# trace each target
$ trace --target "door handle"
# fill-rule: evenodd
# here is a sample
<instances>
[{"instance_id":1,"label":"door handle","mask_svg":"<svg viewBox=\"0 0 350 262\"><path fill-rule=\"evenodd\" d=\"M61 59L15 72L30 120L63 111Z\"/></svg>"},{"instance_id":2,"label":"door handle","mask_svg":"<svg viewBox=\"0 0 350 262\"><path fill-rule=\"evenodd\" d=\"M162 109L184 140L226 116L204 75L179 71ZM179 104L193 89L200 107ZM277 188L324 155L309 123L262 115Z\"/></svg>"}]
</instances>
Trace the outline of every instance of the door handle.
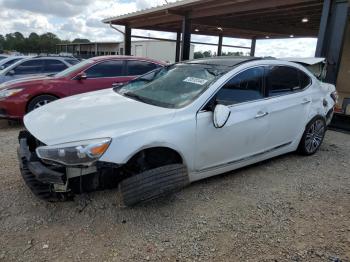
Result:
<instances>
[{"instance_id":1,"label":"door handle","mask_svg":"<svg viewBox=\"0 0 350 262\"><path fill-rule=\"evenodd\" d=\"M303 99L302 103L300 104L306 104L311 103L311 100L309 99Z\"/></svg>"},{"instance_id":2,"label":"door handle","mask_svg":"<svg viewBox=\"0 0 350 262\"><path fill-rule=\"evenodd\" d=\"M257 120L257 118L261 118L266 116L270 114L268 112L264 112L260 111L260 113L259 111L255 117Z\"/></svg>"}]
</instances>

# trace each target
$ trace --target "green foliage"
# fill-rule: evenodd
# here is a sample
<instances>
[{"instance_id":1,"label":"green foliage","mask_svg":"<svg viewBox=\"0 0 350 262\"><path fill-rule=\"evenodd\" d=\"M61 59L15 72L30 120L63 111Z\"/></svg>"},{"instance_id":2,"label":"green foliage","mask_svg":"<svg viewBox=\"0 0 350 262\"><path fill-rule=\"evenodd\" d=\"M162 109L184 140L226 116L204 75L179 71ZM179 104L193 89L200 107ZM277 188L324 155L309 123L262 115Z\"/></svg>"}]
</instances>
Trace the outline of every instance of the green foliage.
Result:
<instances>
[{"instance_id":1,"label":"green foliage","mask_svg":"<svg viewBox=\"0 0 350 262\"><path fill-rule=\"evenodd\" d=\"M204 58L216 56L217 55L216 52L212 53L211 51L207 51L201 52L203 51L198 51L194 53L194 59ZM242 56L245 54L242 52L224 52L223 51L222 56Z\"/></svg>"},{"instance_id":2,"label":"green foliage","mask_svg":"<svg viewBox=\"0 0 350 262\"><path fill-rule=\"evenodd\" d=\"M38 53L36 54L45 53L56 53L56 45L62 43L71 43L67 40L62 40L58 38L55 34L49 32L41 35L33 32L28 37L24 37L19 31L14 33L7 34L4 36L0 34L0 50L15 51L26 54L31 53ZM72 42L81 42L86 43L91 42L87 39L76 39Z\"/></svg>"},{"instance_id":3,"label":"green foliage","mask_svg":"<svg viewBox=\"0 0 350 262\"><path fill-rule=\"evenodd\" d=\"M90 43L90 40L86 39L83 39L77 38L73 40L72 43Z\"/></svg>"}]
</instances>

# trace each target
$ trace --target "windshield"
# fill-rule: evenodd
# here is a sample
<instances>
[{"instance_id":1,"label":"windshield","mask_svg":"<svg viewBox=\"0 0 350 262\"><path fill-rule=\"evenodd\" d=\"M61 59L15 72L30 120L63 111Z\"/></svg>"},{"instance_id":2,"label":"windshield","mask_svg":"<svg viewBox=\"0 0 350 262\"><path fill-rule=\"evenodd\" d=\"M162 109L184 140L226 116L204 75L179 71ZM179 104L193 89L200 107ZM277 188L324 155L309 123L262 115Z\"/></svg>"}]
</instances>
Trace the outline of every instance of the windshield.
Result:
<instances>
[{"instance_id":1,"label":"windshield","mask_svg":"<svg viewBox=\"0 0 350 262\"><path fill-rule=\"evenodd\" d=\"M221 75L228 71L211 65L191 64L175 64L151 72L132 81L128 84L119 89L115 89L115 91L122 95L150 104L163 107L172 108L181 108L191 103L207 89Z\"/></svg>"},{"instance_id":2,"label":"windshield","mask_svg":"<svg viewBox=\"0 0 350 262\"><path fill-rule=\"evenodd\" d=\"M92 64L93 62L93 60L87 59L89 60L85 60L66 69L56 74L55 77L66 77L70 75L73 72L87 65L88 64Z\"/></svg>"}]
</instances>

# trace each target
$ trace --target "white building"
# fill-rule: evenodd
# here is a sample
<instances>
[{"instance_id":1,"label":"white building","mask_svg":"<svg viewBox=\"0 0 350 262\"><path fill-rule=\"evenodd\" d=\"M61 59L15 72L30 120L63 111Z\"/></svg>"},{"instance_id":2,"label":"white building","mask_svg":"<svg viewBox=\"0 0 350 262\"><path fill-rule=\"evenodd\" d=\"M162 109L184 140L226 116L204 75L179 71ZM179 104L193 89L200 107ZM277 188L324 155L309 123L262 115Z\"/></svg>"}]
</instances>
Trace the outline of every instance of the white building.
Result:
<instances>
[{"instance_id":1,"label":"white building","mask_svg":"<svg viewBox=\"0 0 350 262\"><path fill-rule=\"evenodd\" d=\"M57 47L57 53L68 53L73 55L77 57L87 58L96 56L107 55L124 55L124 42L91 42L89 43L80 43L58 44ZM176 42L153 40L144 40L140 41L136 41L132 42L131 47L131 54L134 56L145 57L171 63L175 62L175 56ZM194 45L191 45L190 59L193 59L194 55Z\"/></svg>"}]
</instances>

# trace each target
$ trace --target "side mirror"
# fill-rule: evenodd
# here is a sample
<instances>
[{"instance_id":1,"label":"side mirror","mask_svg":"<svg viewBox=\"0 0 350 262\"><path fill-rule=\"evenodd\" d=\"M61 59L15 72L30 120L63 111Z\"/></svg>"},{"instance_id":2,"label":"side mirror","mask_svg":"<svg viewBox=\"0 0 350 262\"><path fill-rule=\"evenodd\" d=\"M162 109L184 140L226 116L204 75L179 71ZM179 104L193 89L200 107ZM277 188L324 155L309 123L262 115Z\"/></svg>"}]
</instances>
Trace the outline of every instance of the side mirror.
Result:
<instances>
[{"instance_id":1,"label":"side mirror","mask_svg":"<svg viewBox=\"0 0 350 262\"><path fill-rule=\"evenodd\" d=\"M87 75L84 73L79 73L76 77L77 80L81 81L82 80L86 80L87 79Z\"/></svg>"},{"instance_id":2,"label":"side mirror","mask_svg":"<svg viewBox=\"0 0 350 262\"><path fill-rule=\"evenodd\" d=\"M0 66L0 70L6 69L5 68L5 66Z\"/></svg>"},{"instance_id":3,"label":"side mirror","mask_svg":"<svg viewBox=\"0 0 350 262\"><path fill-rule=\"evenodd\" d=\"M215 107L213 115L213 121L214 125L216 128L220 128L224 127L230 117L231 111L228 106L223 105L219 104Z\"/></svg>"},{"instance_id":4,"label":"side mirror","mask_svg":"<svg viewBox=\"0 0 350 262\"><path fill-rule=\"evenodd\" d=\"M10 76L15 75L15 70L10 70L8 73L8 75L12 75Z\"/></svg>"}]
</instances>

